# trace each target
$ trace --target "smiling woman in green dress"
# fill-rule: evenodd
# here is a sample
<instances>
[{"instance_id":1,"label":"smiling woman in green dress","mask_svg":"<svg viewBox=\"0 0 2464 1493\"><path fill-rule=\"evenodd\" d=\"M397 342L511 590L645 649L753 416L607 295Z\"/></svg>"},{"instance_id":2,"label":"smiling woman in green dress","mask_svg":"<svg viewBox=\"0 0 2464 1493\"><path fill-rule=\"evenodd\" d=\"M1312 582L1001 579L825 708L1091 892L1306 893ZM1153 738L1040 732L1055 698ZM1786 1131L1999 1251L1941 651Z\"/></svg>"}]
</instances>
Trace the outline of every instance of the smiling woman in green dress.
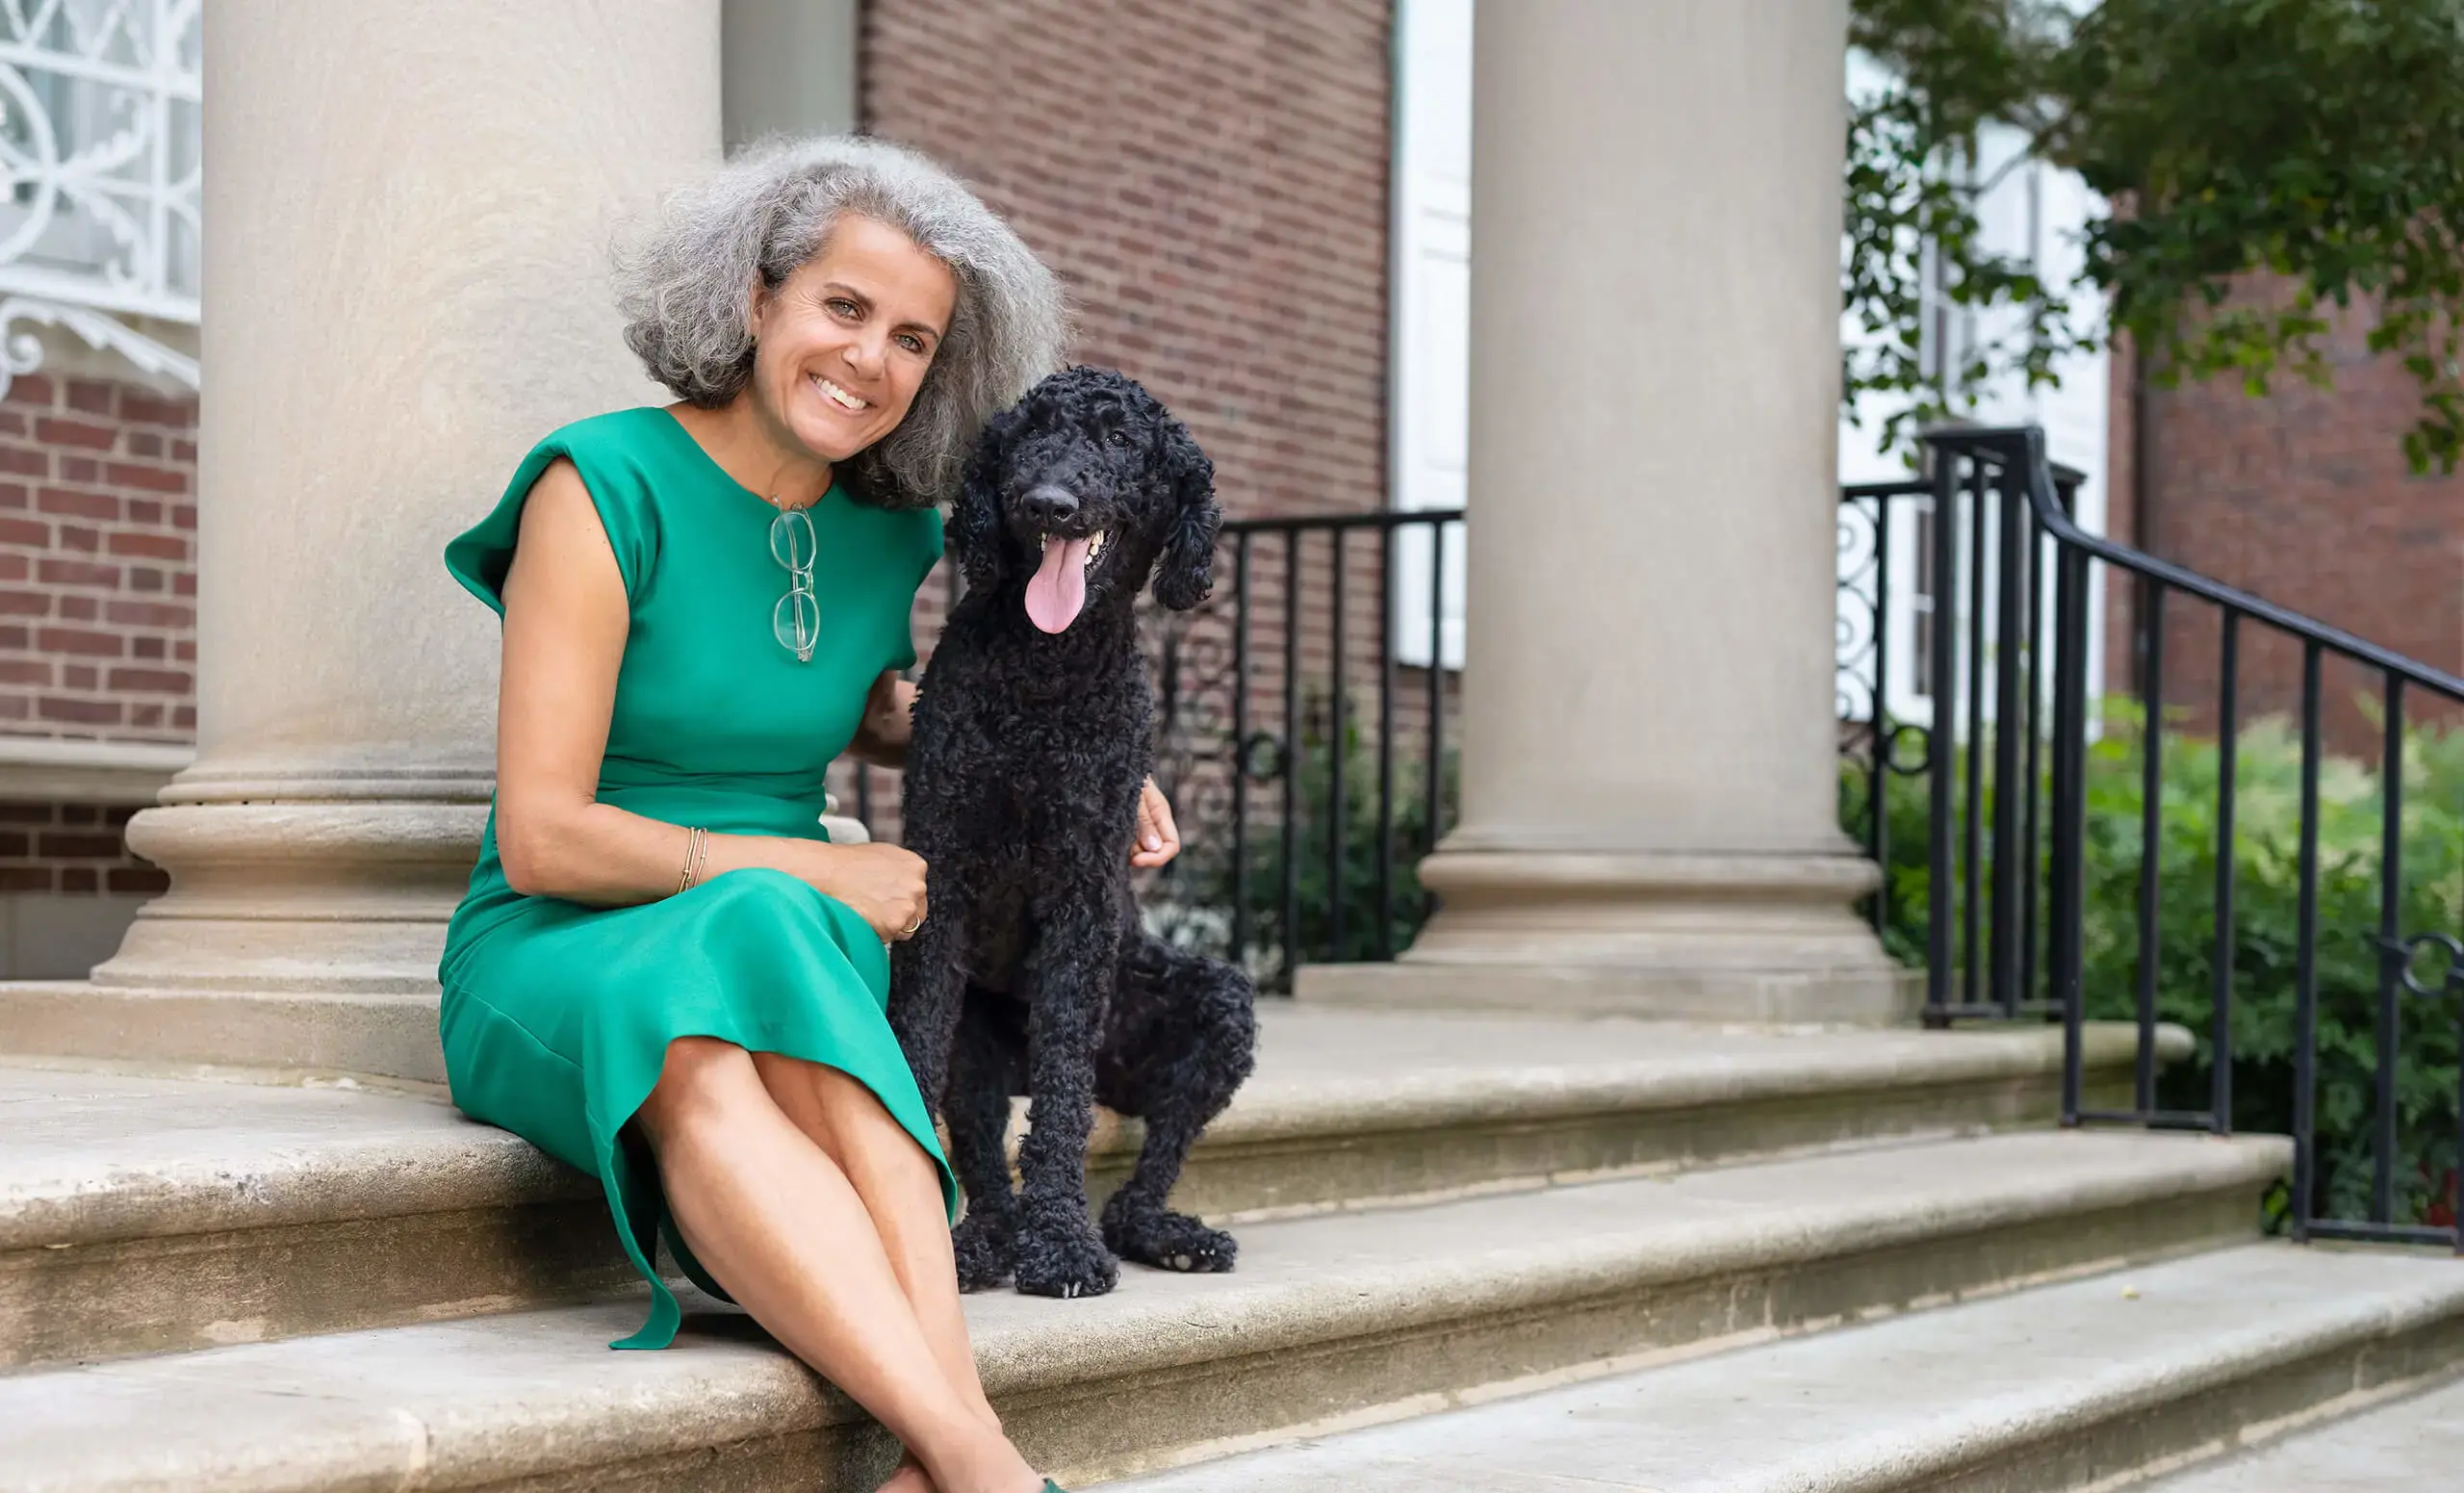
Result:
<instances>
[{"instance_id":1,"label":"smiling woman in green dress","mask_svg":"<svg viewBox=\"0 0 2464 1493\"><path fill-rule=\"evenodd\" d=\"M496 811L442 963L442 1040L456 1104L602 1177L622 1243L652 1287L649 1323L618 1347L663 1348L680 1326L679 1304L652 1268L661 1232L695 1282L738 1302L781 1343L874 1414L910 1451L888 1486L904 1493L1031 1493L1044 1485L1005 1437L978 1379L959 1301L948 1227L958 1194L886 1020L886 941L910 937L927 914L923 862L893 845L829 843L820 825L826 768L842 751L895 764L906 743L912 597L941 552L937 503L954 491L967 445L988 418L1059 362L1064 322L1055 280L1007 227L937 167L875 142L826 140L763 147L674 197L644 250L623 267L629 343L680 402L603 415L555 431L524 459L497 508L446 552L453 576L504 617ZM1140 860L1158 864L1177 848L1161 797L1151 797Z\"/></svg>"}]
</instances>

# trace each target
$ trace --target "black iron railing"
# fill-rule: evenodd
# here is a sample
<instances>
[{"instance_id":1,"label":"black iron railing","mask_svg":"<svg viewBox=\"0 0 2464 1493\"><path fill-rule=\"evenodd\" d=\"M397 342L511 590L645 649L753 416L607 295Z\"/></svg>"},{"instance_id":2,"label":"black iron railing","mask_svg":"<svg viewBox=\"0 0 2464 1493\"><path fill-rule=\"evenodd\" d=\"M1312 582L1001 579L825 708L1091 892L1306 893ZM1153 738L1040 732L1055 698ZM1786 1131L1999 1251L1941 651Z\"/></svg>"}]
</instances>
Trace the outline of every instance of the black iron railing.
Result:
<instances>
[{"instance_id":1,"label":"black iron railing","mask_svg":"<svg viewBox=\"0 0 2464 1493\"><path fill-rule=\"evenodd\" d=\"M1841 679L1845 814L1890 875L1872 911L1881 929L1929 971L1928 1019L2055 1017L2066 1025L2064 1111L2066 1123L2290 1130L2297 1158L2284 1217L2295 1237L2464 1244L2455 1217L2457 1159L2464 1154L2464 805L2408 799L2417 751L2462 783L2450 743L2464 680L2093 533L2075 522L2076 478L2048 464L2036 429L1941 431L1928 438L1928 479L1843 490ZM2103 1016L2136 1022L2139 1051L2130 1108L2089 1109L2082 1098L2082 1025ZM2196 1057L2168 1072L2160 1062L2168 1024L2193 1029ZM2125 697L2096 688L2108 661L2128 678ZM2323 827L2333 825L2341 844L2323 860ZM2263 779L2280 746L2286 782Z\"/></svg>"},{"instance_id":2,"label":"black iron railing","mask_svg":"<svg viewBox=\"0 0 2464 1493\"><path fill-rule=\"evenodd\" d=\"M1285 991L1302 963L1393 959L1428 912L1412 868L1434 844L1454 811L1453 745L1459 709L1462 511L1425 510L1249 519L1224 525L1211 599L1187 614L1150 608L1141 618L1158 697L1157 778L1174 803L1188 849L1148 892L1149 916L1168 936L1245 962L1267 989Z\"/></svg>"},{"instance_id":3,"label":"black iron railing","mask_svg":"<svg viewBox=\"0 0 2464 1493\"><path fill-rule=\"evenodd\" d=\"M1925 915L1920 924L1903 918L1896 880L1887 876L1867 911L1886 939L1915 927L1922 937L1903 952L1921 959L1927 974L1926 1021L1937 1026L1964 1017L2014 1018L2053 1009L2039 982L2041 864L2016 847L2038 843L2043 822L2044 543L2024 502L1989 488L1989 467L1937 458L1934 477L1842 486L1839 516L1839 609L1836 702L1853 829L1870 859L1891 868L1893 779L1924 785ZM2058 502L2068 511L2080 475L2059 467L2051 471ZM1894 701L1913 708L1904 719Z\"/></svg>"}]
</instances>

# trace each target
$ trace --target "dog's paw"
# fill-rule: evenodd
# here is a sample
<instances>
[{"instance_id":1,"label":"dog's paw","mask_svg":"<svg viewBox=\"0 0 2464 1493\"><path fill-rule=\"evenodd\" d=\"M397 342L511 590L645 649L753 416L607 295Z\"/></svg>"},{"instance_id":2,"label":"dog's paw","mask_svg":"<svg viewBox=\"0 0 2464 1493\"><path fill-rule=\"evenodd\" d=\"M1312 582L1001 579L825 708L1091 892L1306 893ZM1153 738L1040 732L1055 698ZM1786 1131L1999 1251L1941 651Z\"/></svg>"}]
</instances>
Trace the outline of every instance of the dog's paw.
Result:
<instances>
[{"instance_id":1,"label":"dog's paw","mask_svg":"<svg viewBox=\"0 0 2464 1493\"><path fill-rule=\"evenodd\" d=\"M1160 1269L1192 1274L1224 1274L1234 1269L1238 1248L1237 1241L1230 1234L1209 1227L1194 1217L1158 1209L1152 1212L1120 1216L1107 1214L1103 1229L1105 1241L1120 1257Z\"/></svg>"},{"instance_id":2,"label":"dog's paw","mask_svg":"<svg viewBox=\"0 0 2464 1493\"><path fill-rule=\"evenodd\" d=\"M1117 1261L1078 1208L1022 1223L1016 1242L1014 1279L1019 1292L1069 1300L1110 1293L1117 1281Z\"/></svg>"},{"instance_id":3,"label":"dog's paw","mask_svg":"<svg viewBox=\"0 0 2464 1493\"><path fill-rule=\"evenodd\" d=\"M959 1283L962 1292L979 1292L1002 1286L1013 1278L1017 1258L1014 1221L970 1214L952 1232Z\"/></svg>"}]
</instances>

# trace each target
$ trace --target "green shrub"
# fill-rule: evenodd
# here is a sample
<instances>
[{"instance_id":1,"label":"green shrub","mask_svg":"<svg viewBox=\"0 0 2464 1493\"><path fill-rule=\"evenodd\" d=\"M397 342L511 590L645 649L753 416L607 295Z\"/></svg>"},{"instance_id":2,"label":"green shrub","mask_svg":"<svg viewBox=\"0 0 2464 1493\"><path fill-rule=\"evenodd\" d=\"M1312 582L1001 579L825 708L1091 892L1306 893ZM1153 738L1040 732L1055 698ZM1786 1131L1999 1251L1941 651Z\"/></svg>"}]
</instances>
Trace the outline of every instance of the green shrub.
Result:
<instances>
[{"instance_id":1,"label":"green shrub","mask_svg":"<svg viewBox=\"0 0 2464 1493\"><path fill-rule=\"evenodd\" d=\"M2326 1216L2367 1218L2372 1194L2376 1096L2382 798L2375 765L2330 758L2321 767L2319 826L2317 1205ZM2299 830L2299 742L2282 721L2246 727L2239 741L2231 1038L2234 1128L2289 1134L2293 1120ZM2158 1016L2195 1034L2196 1056L2162 1078L2161 1107L2205 1110L2211 1094L2219 744L2167 731L2162 764L2156 980ZM2090 749L2085 770L2083 978L2087 1016L2095 1019L2135 1019L2139 946L2143 717L2126 703L2107 706L2104 736ZM2451 994L2426 1001L2399 991L2398 1138L2393 1166L2398 1222L2452 1222L2456 1180L2458 1012ZM2412 731L2406 740L2399 934L2464 934L2464 732ZM1927 935L1926 781L1895 777L1888 787L1890 915L1885 941L1905 962L1921 965ZM1859 778L1842 774L1842 824L1862 840L1864 793ZM2033 996L2046 995L2041 954ZM2444 972L2428 962L2420 972L2426 984Z\"/></svg>"}]
</instances>

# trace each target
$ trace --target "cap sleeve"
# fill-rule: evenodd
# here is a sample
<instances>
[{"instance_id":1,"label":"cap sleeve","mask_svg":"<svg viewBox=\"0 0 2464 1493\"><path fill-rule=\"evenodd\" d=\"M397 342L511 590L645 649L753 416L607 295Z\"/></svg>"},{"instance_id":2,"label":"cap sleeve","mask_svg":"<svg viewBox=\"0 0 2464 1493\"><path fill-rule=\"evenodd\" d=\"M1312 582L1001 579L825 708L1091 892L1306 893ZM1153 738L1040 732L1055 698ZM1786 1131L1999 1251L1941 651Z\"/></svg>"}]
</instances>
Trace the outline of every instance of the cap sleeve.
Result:
<instances>
[{"instance_id":1,"label":"cap sleeve","mask_svg":"<svg viewBox=\"0 0 2464 1493\"><path fill-rule=\"evenodd\" d=\"M485 518L449 543L444 556L447 569L459 583L501 616L503 609L502 589L518 540L522 511L539 477L559 457L572 461L582 479L617 560L629 602L636 601L651 573L658 546L655 518L641 475L601 460L571 427L549 437L524 458L500 501Z\"/></svg>"}]
</instances>

